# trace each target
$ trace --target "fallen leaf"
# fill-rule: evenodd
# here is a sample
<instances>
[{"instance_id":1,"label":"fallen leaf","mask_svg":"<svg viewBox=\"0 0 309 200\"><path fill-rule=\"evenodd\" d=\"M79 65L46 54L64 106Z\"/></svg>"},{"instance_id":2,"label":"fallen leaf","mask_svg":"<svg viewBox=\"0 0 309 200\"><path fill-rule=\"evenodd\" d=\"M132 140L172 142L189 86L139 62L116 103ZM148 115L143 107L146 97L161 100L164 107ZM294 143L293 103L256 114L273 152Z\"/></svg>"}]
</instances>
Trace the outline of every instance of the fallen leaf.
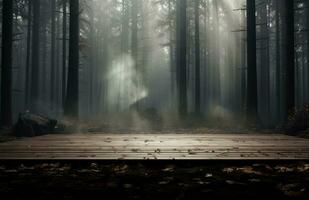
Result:
<instances>
[{"instance_id":1,"label":"fallen leaf","mask_svg":"<svg viewBox=\"0 0 309 200\"><path fill-rule=\"evenodd\" d=\"M162 181L157 184L161 185L165 185L169 183L168 181Z\"/></svg>"},{"instance_id":2,"label":"fallen leaf","mask_svg":"<svg viewBox=\"0 0 309 200\"><path fill-rule=\"evenodd\" d=\"M259 179L249 179L249 182L254 183L258 183L262 181Z\"/></svg>"},{"instance_id":3,"label":"fallen leaf","mask_svg":"<svg viewBox=\"0 0 309 200\"><path fill-rule=\"evenodd\" d=\"M246 185L243 183L230 180L226 180L226 183L230 185Z\"/></svg>"},{"instance_id":4,"label":"fallen leaf","mask_svg":"<svg viewBox=\"0 0 309 200\"><path fill-rule=\"evenodd\" d=\"M263 173L258 171L254 170L254 168L250 166L245 166L247 167L237 168L237 172L238 171L242 173L248 174L263 175Z\"/></svg>"},{"instance_id":5,"label":"fallen leaf","mask_svg":"<svg viewBox=\"0 0 309 200\"><path fill-rule=\"evenodd\" d=\"M164 172L174 172L174 167L167 167L161 170Z\"/></svg>"},{"instance_id":6,"label":"fallen leaf","mask_svg":"<svg viewBox=\"0 0 309 200\"><path fill-rule=\"evenodd\" d=\"M298 183L294 183L292 184L279 184L278 187L286 196L294 197L301 196L306 190L306 188L302 187L302 185Z\"/></svg>"},{"instance_id":7,"label":"fallen leaf","mask_svg":"<svg viewBox=\"0 0 309 200\"><path fill-rule=\"evenodd\" d=\"M231 173L234 172L234 168L225 168L224 167L223 172L227 173Z\"/></svg>"},{"instance_id":8,"label":"fallen leaf","mask_svg":"<svg viewBox=\"0 0 309 200\"><path fill-rule=\"evenodd\" d=\"M129 189L133 187L133 185L131 184L125 184L122 186L126 189Z\"/></svg>"},{"instance_id":9,"label":"fallen leaf","mask_svg":"<svg viewBox=\"0 0 309 200\"><path fill-rule=\"evenodd\" d=\"M284 173L293 172L296 170L293 168L291 168L283 166L276 166L275 169L280 173Z\"/></svg>"}]
</instances>

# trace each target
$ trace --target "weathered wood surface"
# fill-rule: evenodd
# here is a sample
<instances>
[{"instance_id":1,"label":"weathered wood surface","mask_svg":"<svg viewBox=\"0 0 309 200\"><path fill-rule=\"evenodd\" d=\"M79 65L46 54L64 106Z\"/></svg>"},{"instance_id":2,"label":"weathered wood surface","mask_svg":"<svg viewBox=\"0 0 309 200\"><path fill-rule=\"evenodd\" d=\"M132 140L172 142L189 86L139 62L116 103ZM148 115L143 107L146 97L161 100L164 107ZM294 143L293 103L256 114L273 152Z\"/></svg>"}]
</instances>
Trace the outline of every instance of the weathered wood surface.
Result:
<instances>
[{"instance_id":1,"label":"weathered wood surface","mask_svg":"<svg viewBox=\"0 0 309 200\"><path fill-rule=\"evenodd\" d=\"M149 159L176 160L275 160L309 160L309 140L288 136L276 134L173 134L72 134L68 135L49 135L32 138L27 138L0 144L0 160L99 160L145 160Z\"/></svg>"}]
</instances>

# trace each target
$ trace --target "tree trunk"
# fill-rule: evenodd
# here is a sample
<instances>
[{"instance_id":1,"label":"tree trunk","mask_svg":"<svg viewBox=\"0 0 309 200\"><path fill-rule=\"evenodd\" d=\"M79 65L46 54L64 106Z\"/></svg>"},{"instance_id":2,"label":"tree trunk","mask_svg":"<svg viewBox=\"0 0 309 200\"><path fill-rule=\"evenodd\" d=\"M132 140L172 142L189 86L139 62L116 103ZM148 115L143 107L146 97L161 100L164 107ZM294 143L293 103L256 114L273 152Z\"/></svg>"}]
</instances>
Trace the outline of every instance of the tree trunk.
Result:
<instances>
[{"instance_id":1,"label":"tree trunk","mask_svg":"<svg viewBox=\"0 0 309 200\"><path fill-rule=\"evenodd\" d=\"M246 38L246 33L244 32L242 32L241 39L241 74L240 87L241 92L240 107L240 112L244 117L244 115L246 111L246 96L247 98L246 81L246 76L247 60L247 56L246 54L247 50L247 46L245 40L244 42L244 38ZM242 17L244 20L245 18L245 12L243 12ZM246 21L245 23L244 21L242 25L245 26Z\"/></svg>"},{"instance_id":2,"label":"tree trunk","mask_svg":"<svg viewBox=\"0 0 309 200\"><path fill-rule=\"evenodd\" d=\"M261 20L261 35L260 33L261 41L260 59L261 77L261 104L263 108L262 111L264 115L264 119L263 122L266 126L270 126L270 94L270 71L269 66L270 68L269 61L269 37L268 18L269 14L268 9L268 0L263 0L260 5L261 6L260 10Z\"/></svg>"},{"instance_id":3,"label":"tree trunk","mask_svg":"<svg viewBox=\"0 0 309 200\"><path fill-rule=\"evenodd\" d=\"M305 3L306 6L304 7L307 7L306 12L306 20L307 36L307 55L306 53L307 57L307 83L305 84L309 85L309 0L307 0ZM306 99L307 103L309 103L309 94L308 87L305 88L307 92Z\"/></svg>"},{"instance_id":4,"label":"tree trunk","mask_svg":"<svg viewBox=\"0 0 309 200\"><path fill-rule=\"evenodd\" d=\"M67 86L67 92L65 104L64 112L67 117L78 118L79 112L79 32L80 34L79 27L79 0L70 0L70 24L69 59L68 81Z\"/></svg>"},{"instance_id":5,"label":"tree trunk","mask_svg":"<svg viewBox=\"0 0 309 200\"><path fill-rule=\"evenodd\" d=\"M128 0L122 0L122 39L121 44L122 54L127 54L128 52L128 45L129 25L129 21Z\"/></svg>"},{"instance_id":6,"label":"tree trunk","mask_svg":"<svg viewBox=\"0 0 309 200\"><path fill-rule=\"evenodd\" d=\"M276 14L275 18L276 22L276 87L277 105L277 120L281 121L282 111L281 113L282 104L282 100L281 102L282 96L282 87L281 83L282 81L281 62L281 35L280 12L280 4L281 0L276 0Z\"/></svg>"},{"instance_id":7,"label":"tree trunk","mask_svg":"<svg viewBox=\"0 0 309 200\"><path fill-rule=\"evenodd\" d=\"M30 98L31 110L36 113L39 112L39 64L40 40L40 36L39 38L40 32L40 1L36 1L32 0L33 12L33 20L32 41L32 55L31 86L31 91Z\"/></svg>"},{"instance_id":8,"label":"tree trunk","mask_svg":"<svg viewBox=\"0 0 309 200\"><path fill-rule=\"evenodd\" d=\"M294 35L294 1L292 0L285 0L285 4L286 14L285 18L286 28L286 42L285 49L286 56L285 54L286 60L286 92L285 96L286 100L286 104L285 119L288 120L289 114L289 113L294 111L295 107L295 51L294 44L295 46Z\"/></svg>"},{"instance_id":9,"label":"tree trunk","mask_svg":"<svg viewBox=\"0 0 309 200\"><path fill-rule=\"evenodd\" d=\"M45 92L48 91L47 86L48 82L47 84L48 77L47 79L48 74L47 53L49 53L47 49L48 45L48 34L49 30L47 25L48 25L47 21L49 20L47 14L44 14L44 21L42 29L43 30L42 33L42 75L41 82L42 80L41 86L42 84L41 89L40 91L42 95L41 97L43 101L49 102L49 95Z\"/></svg>"},{"instance_id":10,"label":"tree trunk","mask_svg":"<svg viewBox=\"0 0 309 200\"><path fill-rule=\"evenodd\" d=\"M122 0L122 18L121 43L122 63L124 68L126 65L126 56L128 56L129 50L129 18L130 20L129 11L129 0ZM117 108L119 110L123 109L121 107L125 104L122 102L127 102L129 98L128 91L130 89L128 85L122 85L119 81L118 85L118 89ZM121 100L121 91L123 91L123 90L127 91L126 95L123 96L124 100ZM120 75L123 76L124 76L125 71Z\"/></svg>"},{"instance_id":11,"label":"tree trunk","mask_svg":"<svg viewBox=\"0 0 309 200\"><path fill-rule=\"evenodd\" d=\"M195 0L195 112L198 116L200 114L201 102L201 95L200 78L201 80L200 73L200 22L199 17L200 19L199 10L200 2L199 0Z\"/></svg>"},{"instance_id":12,"label":"tree trunk","mask_svg":"<svg viewBox=\"0 0 309 200\"><path fill-rule=\"evenodd\" d=\"M137 73L139 71L138 60L138 21L137 4L137 0L131 0L132 4L131 6L132 24L131 46L131 52L133 60L134 65L134 69ZM135 98L137 98L138 92L139 91L133 91L133 94L135 94ZM139 106L137 102L135 105L136 105L135 109L139 110ZM136 85L137 90L138 90L140 82L136 82L137 86Z\"/></svg>"},{"instance_id":13,"label":"tree trunk","mask_svg":"<svg viewBox=\"0 0 309 200\"><path fill-rule=\"evenodd\" d=\"M220 105L221 103L221 80L220 69L221 65L220 60L220 36L220 28L219 30L220 22L219 9L218 4L218 0L214 1L213 2L215 11L215 17L214 21L215 21L214 31L215 35L214 48L215 48L214 53L214 61L213 70L215 82L214 91L214 102L212 102L216 105Z\"/></svg>"},{"instance_id":14,"label":"tree trunk","mask_svg":"<svg viewBox=\"0 0 309 200\"><path fill-rule=\"evenodd\" d=\"M50 81L51 81L50 86L50 109L52 110L54 109L55 97L55 58L55 42L56 38L55 27L56 14L55 16L56 8L56 0L51 0L51 58L51 64Z\"/></svg>"},{"instance_id":15,"label":"tree trunk","mask_svg":"<svg viewBox=\"0 0 309 200\"><path fill-rule=\"evenodd\" d=\"M187 50L187 0L178 0L177 3L177 13L178 17L177 28L178 35L177 42L177 66L179 69L179 78L178 82L179 94L178 92L179 98L178 107L179 115L182 117L186 117L187 115L188 110L187 109L188 105L187 100Z\"/></svg>"},{"instance_id":16,"label":"tree trunk","mask_svg":"<svg viewBox=\"0 0 309 200\"><path fill-rule=\"evenodd\" d=\"M62 81L61 74L62 74L60 69L62 68L61 63L61 53L60 55L61 47L61 43L60 39L58 39L60 36L61 28L62 30L61 24L61 20L60 14L57 10L59 10L59 7L56 6L56 13L57 13L56 18L56 56L56 66L55 75L56 73L55 81L56 79L55 88L55 98L54 96L55 102L55 106L56 112L61 104L60 101L61 103L61 79ZM56 2L58 2L57 0Z\"/></svg>"},{"instance_id":17,"label":"tree trunk","mask_svg":"<svg viewBox=\"0 0 309 200\"><path fill-rule=\"evenodd\" d=\"M5 127L10 127L12 124L12 60L13 38L13 0L3 0L2 27L2 53L1 70L2 68L1 77L1 125Z\"/></svg>"},{"instance_id":18,"label":"tree trunk","mask_svg":"<svg viewBox=\"0 0 309 200\"><path fill-rule=\"evenodd\" d=\"M257 121L258 94L257 89L257 68L256 57L257 59L256 52L256 14L255 16L256 10L255 1L251 0L247 0L247 66L247 74L247 109L247 119L249 123L255 124Z\"/></svg>"},{"instance_id":19,"label":"tree trunk","mask_svg":"<svg viewBox=\"0 0 309 200\"><path fill-rule=\"evenodd\" d=\"M134 60L135 66L136 71L137 69L137 61L138 57L137 53L138 43L138 26L137 22L138 18L137 7L137 0L132 0L132 8L131 12L132 18L132 34L131 45L132 57Z\"/></svg>"},{"instance_id":20,"label":"tree trunk","mask_svg":"<svg viewBox=\"0 0 309 200\"><path fill-rule=\"evenodd\" d=\"M94 3L92 3L91 6L91 10L89 14L90 24L90 37L89 42L90 46L89 61L89 72L88 70L89 76L89 106L88 104L89 112L90 114L94 114L96 109L94 108L98 106L99 105L95 105L94 98L94 83L98 82L97 81L96 76L94 76L95 72L95 48L95 30L94 7Z\"/></svg>"},{"instance_id":21,"label":"tree trunk","mask_svg":"<svg viewBox=\"0 0 309 200\"><path fill-rule=\"evenodd\" d=\"M176 76L175 61L174 57L175 53L174 42L174 34L173 25L174 25L173 21L172 4L172 0L168 0L168 13L169 31L169 41L170 39L169 48L169 61L170 69L171 77L170 75L171 81L171 100L170 100L172 104L173 104L174 98L176 91ZM172 106L173 109L173 105L170 106Z\"/></svg>"},{"instance_id":22,"label":"tree trunk","mask_svg":"<svg viewBox=\"0 0 309 200\"><path fill-rule=\"evenodd\" d=\"M28 0L28 13L27 36L27 40L26 65L26 69L25 86L25 105L26 109L28 109L29 103L30 79L30 65L31 47L31 34L32 16L32 4L31 0Z\"/></svg>"},{"instance_id":23,"label":"tree trunk","mask_svg":"<svg viewBox=\"0 0 309 200\"><path fill-rule=\"evenodd\" d=\"M62 40L63 44L62 61L62 105L64 106L65 99L66 93L66 80L67 76L66 72L67 60L67 0L63 0L63 42Z\"/></svg>"}]
</instances>

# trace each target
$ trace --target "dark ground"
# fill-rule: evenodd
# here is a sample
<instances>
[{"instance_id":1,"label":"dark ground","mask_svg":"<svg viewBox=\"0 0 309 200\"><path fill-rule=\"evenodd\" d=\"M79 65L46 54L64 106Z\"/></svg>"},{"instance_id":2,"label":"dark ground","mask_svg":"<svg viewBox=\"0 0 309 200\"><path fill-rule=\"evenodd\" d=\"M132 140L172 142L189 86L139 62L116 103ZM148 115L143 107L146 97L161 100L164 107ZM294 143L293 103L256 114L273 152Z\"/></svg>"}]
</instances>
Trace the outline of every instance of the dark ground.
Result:
<instances>
[{"instance_id":1,"label":"dark ground","mask_svg":"<svg viewBox=\"0 0 309 200\"><path fill-rule=\"evenodd\" d=\"M234 163L228 162L224 163L187 161L155 161L135 162L93 163L85 163L76 162L46 163L29 163L25 164L15 163L0 163L0 197L5 200L26 199L34 200L39 199L152 199L244 199L277 199L281 200L288 199L309 199L309 164L302 163L278 164L273 163L263 164L252 164L247 163L234 165Z\"/></svg>"}]
</instances>

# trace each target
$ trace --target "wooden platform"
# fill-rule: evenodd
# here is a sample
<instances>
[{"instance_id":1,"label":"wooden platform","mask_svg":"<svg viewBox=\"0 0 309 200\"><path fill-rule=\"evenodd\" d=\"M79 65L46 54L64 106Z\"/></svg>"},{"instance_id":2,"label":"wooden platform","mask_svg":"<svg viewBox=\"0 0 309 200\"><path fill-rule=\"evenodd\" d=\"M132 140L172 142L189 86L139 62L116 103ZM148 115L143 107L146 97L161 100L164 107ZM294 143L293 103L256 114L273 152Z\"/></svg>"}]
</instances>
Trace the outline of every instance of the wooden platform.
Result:
<instances>
[{"instance_id":1,"label":"wooden platform","mask_svg":"<svg viewBox=\"0 0 309 200\"><path fill-rule=\"evenodd\" d=\"M72 134L68 135L49 135L38 137L17 140L0 144L0 160L145 160L149 159L176 160L185 160L189 159L196 160L309 160L309 140L284 135L264 134L195 134L191 135L187 134L125 134Z\"/></svg>"}]
</instances>

